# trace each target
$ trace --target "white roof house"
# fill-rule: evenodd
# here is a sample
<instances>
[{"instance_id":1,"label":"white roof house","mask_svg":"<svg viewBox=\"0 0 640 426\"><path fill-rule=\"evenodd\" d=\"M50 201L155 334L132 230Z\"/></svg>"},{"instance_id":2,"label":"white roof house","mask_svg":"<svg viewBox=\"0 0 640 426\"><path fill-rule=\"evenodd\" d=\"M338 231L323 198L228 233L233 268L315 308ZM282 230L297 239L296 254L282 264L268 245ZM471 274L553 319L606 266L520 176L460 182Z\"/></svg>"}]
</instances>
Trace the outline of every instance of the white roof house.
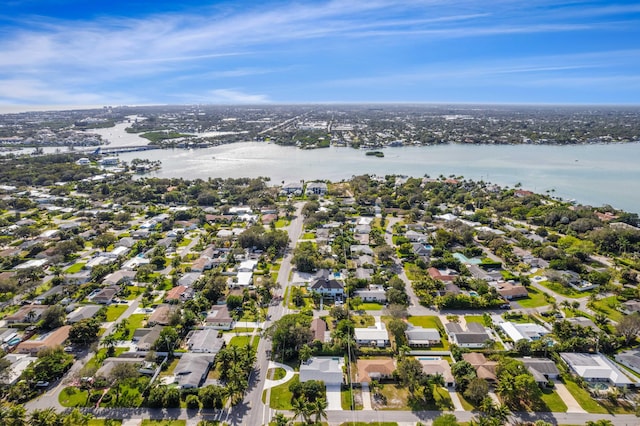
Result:
<instances>
[{"instance_id":1,"label":"white roof house","mask_svg":"<svg viewBox=\"0 0 640 426\"><path fill-rule=\"evenodd\" d=\"M301 364L299 371L300 382L305 382L311 380L323 381L327 385L340 385L343 381L343 377L344 357L313 357Z\"/></svg>"},{"instance_id":2,"label":"white roof house","mask_svg":"<svg viewBox=\"0 0 640 426\"><path fill-rule=\"evenodd\" d=\"M8 354L3 358L11 363L10 367L8 369L8 373L4 379L0 381L1 382L7 385L11 385L16 383L22 374L33 362L37 361L38 358L26 354L12 353Z\"/></svg>"},{"instance_id":3,"label":"white roof house","mask_svg":"<svg viewBox=\"0 0 640 426\"><path fill-rule=\"evenodd\" d=\"M532 323L526 323L522 324L509 322L504 322L499 324L505 333L515 342L523 339L529 341L539 340L542 337L550 333L550 331L540 325Z\"/></svg>"},{"instance_id":4,"label":"white roof house","mask_svg":"<svg viewBox=\"0 0 640 426\"><path fill-rule=\"evenodd\" d=\"M240 287L247 287L251 285L253 281L253 273L251 272L238 272L237 275L237 282L233 284Z\"/></svg>"},{"instance_id":5,"label":"white roof house","mask_svg":"<svg viewBox=\"0 0 640 426\"><path fill-rule=\"evenodd\" d=\"M574 353L568 353L564 352L559 354L570 369L577 375L589 382L607 382L611 385L620 387L625 386L635 386L637 382L624 374L616 365L602 354Z\"/></svg>"},{"instance_id":6,"label":"white roof house","mask_svg":"<svg viewBox=\"0 0 640 426\"><path fill-rule=\"evenodd\" d=\"M373 326L362 328L355 328L354 331L356 343L360 345L374 345L378 347L384 347L390 344L388 332L383 322L378 322Z\"/></svg>"}]
</instances>

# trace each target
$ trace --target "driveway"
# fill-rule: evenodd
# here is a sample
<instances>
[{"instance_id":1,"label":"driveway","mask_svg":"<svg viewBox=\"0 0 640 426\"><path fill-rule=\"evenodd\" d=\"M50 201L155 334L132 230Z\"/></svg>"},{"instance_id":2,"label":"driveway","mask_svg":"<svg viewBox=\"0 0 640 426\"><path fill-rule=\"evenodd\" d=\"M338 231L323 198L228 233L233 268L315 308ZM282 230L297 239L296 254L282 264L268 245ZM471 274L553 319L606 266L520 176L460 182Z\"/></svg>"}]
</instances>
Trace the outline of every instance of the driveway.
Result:
<instances>
[{"instance_id":1,"label":"driveway","mask_svg":"<svg viewBox=\"0 0 640 426\"><path fill-rule=\"evenodd\" d=\"M564 401L567 406L567 413L587 413L579 404L563 383L555 382L555 389L560 397Z\"/></svg>"},{"instance_id":2,"label":"driveway","mask_svg":"<svg viewBox=\"0 0 640 426\"><path fill-rule=\"evenodd\" d=\"M341 397L341 385L327 385L327 389L326 391L328 407L327 406L327 411L333 411L342 410Z\"/></svg>"}]
</instances>

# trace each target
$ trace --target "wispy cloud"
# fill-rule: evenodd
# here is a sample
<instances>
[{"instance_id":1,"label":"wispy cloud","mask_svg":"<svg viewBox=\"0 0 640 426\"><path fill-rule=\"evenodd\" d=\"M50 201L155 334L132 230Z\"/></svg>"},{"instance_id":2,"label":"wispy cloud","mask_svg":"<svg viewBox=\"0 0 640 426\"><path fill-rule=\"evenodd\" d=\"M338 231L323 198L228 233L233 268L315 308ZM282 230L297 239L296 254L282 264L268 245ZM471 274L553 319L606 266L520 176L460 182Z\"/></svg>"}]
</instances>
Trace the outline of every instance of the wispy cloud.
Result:
<instances>
[{"instance_id":1,"label":"wispy cloud","mask_svg":"<svg viewBox=\"0 0 640 426\"><path fill-rule=\"evenodd\" d=\"M127 18L104 15L94 20L70 20L27 15L1 17L6 25L0 28L0 90L3 82L20 81L10 92L0 91L0 97L23 102L37 102L38 96L65 103L75 103L74 99L138 99L144 102L180 97L185 93L207 93L213 102L264 102L278 97L266 89L251 85L271 77L277 83L266 85L273 91L290 83L276 78L280 74L296 77L299 87L305 81L325 87L349 84L406 84L427 80L539 73L552 73L601 68L597 61L560 58L543 62L509 60L483 63L480 51L473 58L431 58L430 48L439 44L505 40L523 35L531 36L585 34L596 31L623 32L638 26L634 19L622 20L640 11L640 5L586 5L582 2L542 0L526 4L518 0L499 0L483 3L472 0L378 0L358 1L343 0L302 2L287 0L283 2L266 2L248 8L233 2L184 11ZM339 54L351 65L351 78L313 74L315 67L333 71L343 67L343 63L326 64ZM406 59L392 72L374 69L397 52L404 52ZM243 81L223 84L211 80L232 78ZM227 85L240 88L217 89L209 93L207 88ZM292 72L299 69L309 70L309 74ZM449 66L457 62L458 66L452 71ZM612 17L618 21L597 18Z\"/></svg>"},{"instance_id":2,"label":"wispy cloud","mask_svg":"<svg viewBox=\"0 0 640 426\"><path fill-rule=\"evenodd\" d=\"M211 103L245 104L257 104L270 102L268 96L261 94L251 94L232 89L218 89L210 91L210 96L205 96L204 99Z\"/></svg>"}]
</instances>

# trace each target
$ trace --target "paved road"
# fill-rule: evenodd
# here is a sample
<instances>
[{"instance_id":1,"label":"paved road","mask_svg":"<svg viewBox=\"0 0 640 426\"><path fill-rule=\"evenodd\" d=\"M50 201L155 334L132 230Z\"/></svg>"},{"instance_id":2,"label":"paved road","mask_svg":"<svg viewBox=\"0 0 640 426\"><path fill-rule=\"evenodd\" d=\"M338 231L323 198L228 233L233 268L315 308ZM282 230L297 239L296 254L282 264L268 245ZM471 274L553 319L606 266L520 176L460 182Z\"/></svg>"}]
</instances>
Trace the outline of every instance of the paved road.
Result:
<instances>
[{"instance_id":1,"label":"paved road","mask_svg":"<svg viewBox=\"0 0 640 426\"><path fill-rule=\"evenodd\" d=\"M438 315L438 311L425 307L419 303L419 299L414 293L411 282L407 276L401 263L394 254L393 259L394 264L392 267L393 271L398 274L398 276L405 284L406 293L409 297L410 305L408 308L408 313L415 316ZM387 224L384 236L386 244L392 247L396 247L392 240L393 234L393 226L402 220L402 218L394 217L386 217Z\"/></svg>"},{"instance_id":2,"label":"paved road","mask_svg":"<svg viewBox=\"0 0 640 426\"><path fill-rule=\"evenodd\" d=\"M227 422L233 425L253 425L268 424L274 412L266 405L262 403L262 394L268 368L269 359L267 355L271 348L271 342L264 338L259 341L255 368L251 375L250 388L242 404L232 408ZM302 233L304 219L302 213L303 202L295 204L296 210L295 215L288 227L285 228L289 234L290 242L280 266L278 273L278 281L279 287L275 292L277 296L283 297L289 285L289 277L291 269L291 262L293 255L293 250ZM265 329L289 311L282 303L275 306L271 306L268 311L267 318L264 325Z\"/></svg>"},{"instance_id":3,"label":"paved road","mask_svg":"<svg viewBox=\"0 0 640 426\"><path fill-rule=\"evenodd\" d=\"M91 413L100 418L129 419L186 419L190 424L202 419L209 420L224 420L232 424L239 424L256 426L268 424L267 420L262 424L259 417L256 423L249 423L253 415L238 417L242 413L246 413L250 407L242 403L243 408L237 412L233 412L229 415L226 411L214 410L160 409L136 408L114 408L84 409L83 411ZM443 414L443 411L424 411L418 412L404 411L371 410L349 411L327 411L329 425L333 426L346 422L370 422L374 421L383 422L393 422L413 425L417 422L428 422ZM517 413L512 416L512 420L529 421L544 420L553 424L584 424L589 421L596 421L602 419L610 420L614 426L635 426L639 425L639 419L634 415L620 415L577 413ZM453 413L460 422L469 422L477 413L466 411L454 411ZM285 415L292 416L292 412L284 412Z\"/></svg>"}]
</instances>

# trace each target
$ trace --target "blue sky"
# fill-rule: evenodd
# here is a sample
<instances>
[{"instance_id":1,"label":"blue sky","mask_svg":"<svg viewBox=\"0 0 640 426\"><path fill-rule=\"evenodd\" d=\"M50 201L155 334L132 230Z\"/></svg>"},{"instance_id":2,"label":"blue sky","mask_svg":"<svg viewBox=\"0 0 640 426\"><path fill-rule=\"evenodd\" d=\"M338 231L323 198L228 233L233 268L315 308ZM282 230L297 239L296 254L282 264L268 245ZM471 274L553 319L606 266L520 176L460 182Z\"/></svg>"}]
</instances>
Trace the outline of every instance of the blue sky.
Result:
<instances>
[{"instance_id":1,"label":"blue sky","mask_svg":"<svg viewBox=\"0 0 640 426\"><path fill-rule=\"evenodd\" d=\"M233 104L331 102L430 102L572 104L640 104L640 2L513 0L459 1L455 0L251 1L216 1L174 0L170 1L4 0L0 13L0 105L86 105L218 103Z\"/></svg>"}]
</instances>

